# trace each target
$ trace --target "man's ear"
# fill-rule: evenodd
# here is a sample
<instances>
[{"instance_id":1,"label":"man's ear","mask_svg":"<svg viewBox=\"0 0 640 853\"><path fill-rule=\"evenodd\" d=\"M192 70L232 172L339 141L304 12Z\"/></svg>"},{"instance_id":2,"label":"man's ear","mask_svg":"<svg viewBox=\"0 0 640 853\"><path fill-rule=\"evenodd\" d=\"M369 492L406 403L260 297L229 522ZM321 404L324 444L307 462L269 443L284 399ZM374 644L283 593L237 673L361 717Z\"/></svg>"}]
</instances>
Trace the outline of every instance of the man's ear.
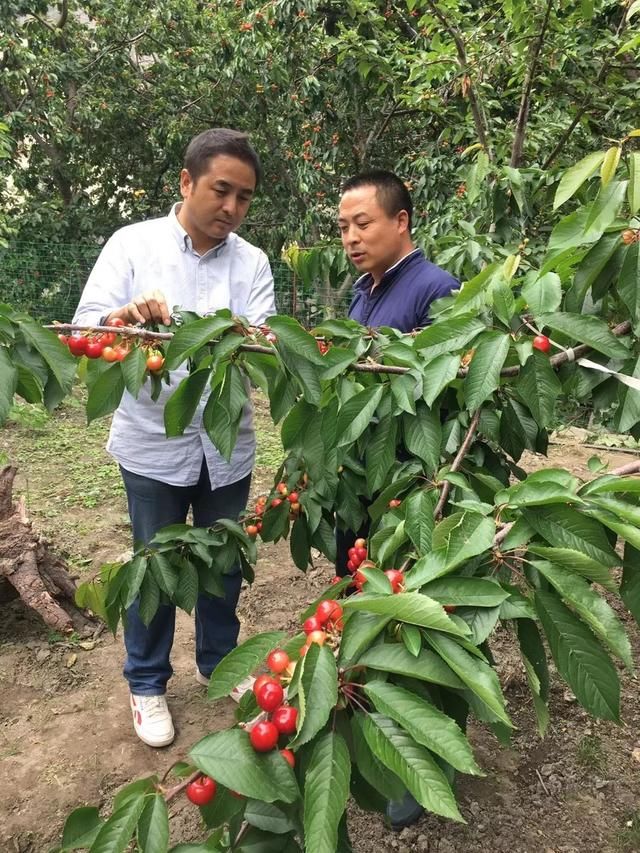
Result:
<instances>
[{"instance_id":1,"label":"man's ear","mask_svg":"<svg viewBox=\"0 0 640 853\"><path fill-rule=\"evenodd\" d=\"M409 232L409 216L407 210L401 210L398 214L398 224L400 233Z\"/></svg>"},{"instance_id":2,"label":"man's ear","mask_svg":"<svg viewBox=\"0 0 640 853\"><path fill-rule=\"evenodd\" d=\"M189 172L186 168L183 168L180 173L180 188L181 194L185 199L189 195L193 188L196 183L193 181Z\"/></svg>"}]
</instances>

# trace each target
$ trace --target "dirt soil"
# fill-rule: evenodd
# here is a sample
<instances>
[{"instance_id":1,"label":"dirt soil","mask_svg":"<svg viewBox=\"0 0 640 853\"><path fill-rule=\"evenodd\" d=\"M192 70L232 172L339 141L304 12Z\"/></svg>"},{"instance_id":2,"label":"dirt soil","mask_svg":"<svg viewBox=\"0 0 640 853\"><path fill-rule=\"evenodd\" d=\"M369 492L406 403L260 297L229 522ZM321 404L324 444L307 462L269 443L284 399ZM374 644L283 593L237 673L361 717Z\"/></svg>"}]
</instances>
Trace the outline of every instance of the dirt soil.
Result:
<instances>
[{"instance_id":1,"label":"dirt soil","mask_svg":"<svg viewBox=\"0 0 640 853\"><path fill-rule=\"evenodd\" d=\"M55 636L17 601L3 606L0 627L0 852L31 853L50 850L60 839L65 815L81 804L107 806L118 788L141 775L162 774L205 733L228 725L233 721L231 700L210 703L194 678L193 620L179 613L173 656L174 675L167 692L178 734L172 747L153 750L134 737L125 682L121 675L123 648L121 633L115 639L105 632L88 645ZM509 748L501 747L485 726L473 725L470 736L487 778L461 777L458 790L466 825L455 825L430 816L398 834L387 830L381 818L349 807L350 833L356 853L387 851L562 853L598 853L640 850L640 710L637 675L623 673L622 727L590 720L557 680L552 691L552 723L544 741L537 736L526 684L508 631L502 630L492 643L517 729ZM124 497L115 465L102 450L107 425L84 426L81 405L68 404L53 420L35 423L28 413L0 431L0 451L21 467L16 492L26 494L31 517L86 578L105 561L117 559L130 545ZM293 566L286 543L262 547L254 585L243 592L240 612L243 637L268 629L294 629L296 615L325 585L334 572L324 563L304 575ZM278 441L264 412L259 420L260 450L253 491L256 496L270 484L278 460ZM571 443L551 447L550 459L528 457L524 465L529 468L560 464L586 479L590 476L586 464L595 451ZM188 802L174 805L173 843L201 838L199 820ZM599 453L612 467L631 461L629 454ZM623 613L637 654L640 649L640 635Z\"/></svg>"}]
</instances>

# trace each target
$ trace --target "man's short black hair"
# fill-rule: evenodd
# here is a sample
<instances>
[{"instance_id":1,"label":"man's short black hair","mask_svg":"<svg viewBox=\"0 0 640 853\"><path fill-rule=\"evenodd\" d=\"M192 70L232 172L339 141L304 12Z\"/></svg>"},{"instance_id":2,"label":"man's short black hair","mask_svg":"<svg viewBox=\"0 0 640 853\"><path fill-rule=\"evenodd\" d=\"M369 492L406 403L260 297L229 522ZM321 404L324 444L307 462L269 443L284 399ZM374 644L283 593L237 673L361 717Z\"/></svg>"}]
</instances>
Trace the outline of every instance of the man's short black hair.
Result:
<instances>
[{"instance_id":1,"label":"man's short black hair","mask_svg":"<svg viewBox=\"0 0 640 853\"><path fill-rule=\"evenodd\" d=\"M255 175L257 188L262 176L262 170L259 156L251 145L247 134L227 128L213 128L203 132L193 138L186 149L184 160L184 167L189 173L195 183L202 174L207 171L210 159L220 155L235 157L253 168Z\"/></svg>"},{"instance_id":2,"label":"man's short black hair","mask_svg":"<svg viewBox=\"0 0 640 853\"><path fill-rule=\"evenodd\" d=\"M408 215L408 226L410 231L412 223L413 205L410 194L402 180L395 173L384 170L370 170L356 175L345 182L342 188L342 193L366 186L375 186L378 201L389 217L393 217L404 209Z\"/></svg>"}]
</instances>

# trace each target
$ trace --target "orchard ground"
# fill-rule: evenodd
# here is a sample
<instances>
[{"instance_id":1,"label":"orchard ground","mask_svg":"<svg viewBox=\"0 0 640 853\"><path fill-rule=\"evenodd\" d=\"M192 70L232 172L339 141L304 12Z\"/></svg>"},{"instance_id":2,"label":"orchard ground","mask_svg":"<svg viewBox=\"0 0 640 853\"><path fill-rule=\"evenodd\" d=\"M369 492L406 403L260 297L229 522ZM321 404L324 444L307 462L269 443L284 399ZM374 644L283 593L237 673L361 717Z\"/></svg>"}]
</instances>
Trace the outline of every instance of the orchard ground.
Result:
<instances>
[{"instance_id":1,"label":"orchard ground","mask_svg":"<svg viewBox=\"0 0 640 853\"><path fill-rule=\"evenodd\" d=\"M173 746L159 751L145 746L133 735L126 686L121 676L123 650L121 633L115 640L106 630L93 641L68 640L52 633L17 600L1 607L0 639L0 853L34 853L50 849L59 839L65 816L79 804L108 806L118 788L139 776L163 773L205 733L231 724L234 707L230 699L211 704L194 678L192 619L179 613L168 697L178 732ZM503 628L491 642L517 729L510 747L501 747L487 728L473 723L470 736L486 778L459 777L458 790L466 827L428 816L399 834L388 831L380 817L349 807L350 832L355 853L386 851L569 853L598 853L640 850L640 677L629 673L623 674L622 727L590 720L557 680L553 683L549 732L543 741L536 734L530 696L509 632ZM107 422L85 426L83 401L75 395L50 419L27 406L0 433L0 454L19 466L16 495L24 493L31 518L83 578L94 574L102 563L118 559L131 544L124 494L116 466L104 451ZM270 629L294 630L298 614L330 580L334 570L323 560L304 575L293 566L286 542L261 546L255 585L242 593L241 614L243 636ZM267 491L281 457L279 440L264 404L257 400L259 456L251 495ZM551 446L549 458L529 456L523 461L528 470L559 463L581 477L588 477L587 460L596 452L573 442ZM184 799L172 806L173 843L202 837L197 809ZM599 455L613 467L629 462L629 455L602 451ZM640 660L640 632L621 614L631 633L636 661Z\"/></svg>"}]
</instances>

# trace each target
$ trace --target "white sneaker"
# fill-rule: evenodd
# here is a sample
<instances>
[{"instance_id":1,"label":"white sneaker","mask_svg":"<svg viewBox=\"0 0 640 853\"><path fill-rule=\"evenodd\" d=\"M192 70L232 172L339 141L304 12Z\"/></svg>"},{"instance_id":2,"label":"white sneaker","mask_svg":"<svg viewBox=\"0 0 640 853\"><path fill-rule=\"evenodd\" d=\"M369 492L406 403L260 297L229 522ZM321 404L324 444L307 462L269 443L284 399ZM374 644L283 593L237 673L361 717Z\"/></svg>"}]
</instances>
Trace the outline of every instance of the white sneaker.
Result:
<instances>
[{"instance_id":1,"label":"white sneaker","mask_svg":"<svg viewBox=\"0 0 640 853\"><path fill-rule=\"evenodd\" d=\"M175 733L171 715L169 711L165 697L161 695L150 696L130 694L130 701L135 731L138 737L149 746L156 747L167 746L173 742Z\"/></svg>"},{"instance_id":2,"label":"white sneaker","mask_svg":"<svg viewBox=\"0 0 640 853\"><path fill-rule=\"evenodd\" d=\"M235 702L239 703L243 695L252 689L256 679L252 676L248 676L233 689L229 695ZM208 687L211 679L201 673L197 667L196 668L195 678L197 682L203 686Z\"/></svg>"}]
</instances>

